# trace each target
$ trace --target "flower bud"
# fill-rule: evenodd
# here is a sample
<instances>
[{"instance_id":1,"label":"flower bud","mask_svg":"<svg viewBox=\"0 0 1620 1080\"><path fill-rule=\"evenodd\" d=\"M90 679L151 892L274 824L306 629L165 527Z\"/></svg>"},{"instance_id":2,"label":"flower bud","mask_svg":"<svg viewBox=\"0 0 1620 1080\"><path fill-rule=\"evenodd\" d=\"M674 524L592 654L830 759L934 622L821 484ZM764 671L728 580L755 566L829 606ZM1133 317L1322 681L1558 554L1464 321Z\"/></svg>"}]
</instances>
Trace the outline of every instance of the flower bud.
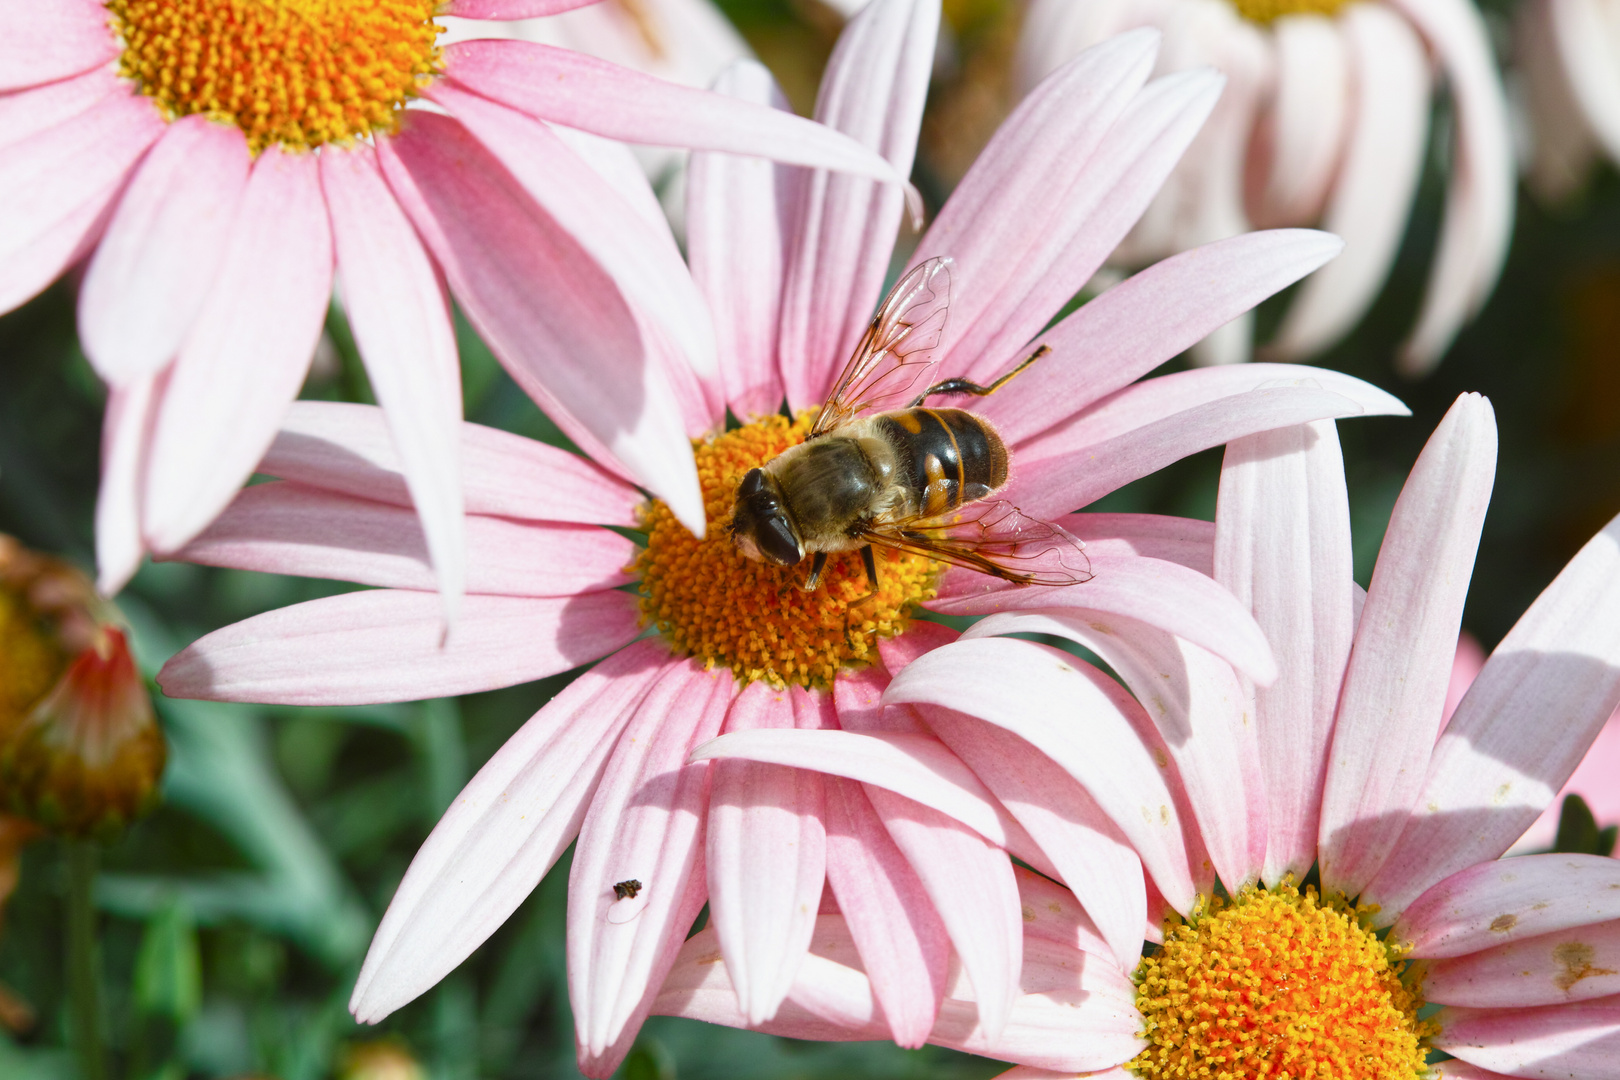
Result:
<instances>
[{"instance_id":1,"label":"flower bud","mask_svg":"<svg viewBox=\"0 0 1620 1080\"><path fill-rule=\"evenodd\" d=\"M392 1037L351 1044L343 1053L338 1073L340 1080L425 1080L425 1072L420 1064L402 1042Z\"/></svg>"},{"instance_id":2,"label":"flower bud","mask_svg":"<svg viewBox=\"0 0 1620 1080\"><path fill-rule=\"evenodd\" d=\"M124 633L108 621L108 610L84 575L65 562L28 552L9 538L0 537L0 810L24 817L60 835L81 837L113 834L152 807L167 754L146 687L132 659Z\"/></svg>"}]
</instances>

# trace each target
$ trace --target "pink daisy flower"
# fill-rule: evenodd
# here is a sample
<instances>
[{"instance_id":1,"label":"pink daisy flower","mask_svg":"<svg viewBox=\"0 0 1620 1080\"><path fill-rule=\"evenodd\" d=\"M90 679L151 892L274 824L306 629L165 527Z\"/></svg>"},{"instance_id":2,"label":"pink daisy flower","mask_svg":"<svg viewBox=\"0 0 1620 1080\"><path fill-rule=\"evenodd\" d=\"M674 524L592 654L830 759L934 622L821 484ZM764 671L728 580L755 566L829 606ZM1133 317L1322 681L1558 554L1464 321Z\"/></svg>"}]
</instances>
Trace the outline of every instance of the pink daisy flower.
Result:
<instances>
[{"instance_id":1,"label":"pink daisy flower","mask_svg":"<svg viewBox=\"0 0 1620 1080\"><path fill-rule=\"evenodd\" d=\"M1023 953L1019 891L1005 848L1085 889L1092 826L1055 824L1040 844L945 751L923 748L927 767L958 778L981 811L971 828L902 795L766 763L688 764L691 749L726 730L825 728L840 736L885 723L872 705L886 680L876 650L932 640L911 613L1072 604L1093 618L1129 618L1205 648L1264 683L1273 675L1270 652L1250 617L1207 576L1164 556L1204 542L1207 525L1126 515L1064 516L1062 525L1087 542L1093 580L1081 587L1002 590L986 575L943 568L920 555L879 549L875 594L854 552L833 558L815 592L799 588L804 573L743 558L726 529L741 478L800 440L873 316L903 209L901 192L869 180L817 171L804 184L768 163L700 153L691 165L690 276L717 319L719 370L678 383L711 525L699 538L669 508L586 458L470 424L461 429L469 540L468 597L449 642L442 641L423 538L408 514L400 464L377 409L300 402L258 470L282 480L249 488L181 557L202 563L351 580L378 587L275 611L210 634L169 661L159 679L170 695L298 704L400 700L484 691L594 663L486 763L423 845L382 921L351 1002L358 1018L375 1022L431 987L499 927L577 836L569 898L569 980L582 1069L606 1076L624 1055L705 899L746 1015L762 1021L775 1014L806 955L826 882L874 976L892 1036L918 1046L939 1016L951 949L960 956L992 1033L1008 1025ZM1044 344L1052 353L983 403L1009 448L1013 477L1002 493L1031 515L1057 517L1188 453L1280 425L1405 409L1385 393L1332 371L1256 365L1135 381L1246 308L1333 257L1338 241L1306 230L1242 236L1164 261L1043 330L1139 215L1215 102L1221 77L1196 71L1148 83L1158 36L1139 31L1088 51L1028 98L959 187L912 257L951 298L931 369L987 382ZM901 174L910 168L938 30L939 0L879 0L849 23L827 71L817 118L877 148ZM745 63L723 85L758 102L774 96L764 69ZM603 525L645 533L641 547Z\"/></svg>"},{"instance_id":2,"label":"pink daisy flower","mask_svg":"<svg viewBox=\"0 0 1620 1080\"><path fill-rule=\"evenodd\" d=\"M1565 198L1581 188L1601 158L1620 164L1620 5L1611 0L1531 0L1519 6L1516 27L1516 53L1527 105L1533 151L1528 172L1529 183L1540 196L1551 201Z\"/></svg>"},{"instance_id":3,"label":"pink daisy flower","mask_svg":"<svg viewBox=\"0 0 1620 1080\"><path fill-rule=\"evenodd\" d=\"M1200 137L1118 255L1129 266L1259 226L1318 225L1345 238L1346 254L1303 286L1268 351L1280 359L1306 358L1330 348L1357 323L1382 288L1400 244L1428 150L1431 93L1441 79L1449 92L1456 120L1445 219L1423 307L1398 362L1407 374L1424 374L1440 361L1460 326L1480 309L1496 283L1512 231L1515 168L1505 100L1482 17L1470 0L1399 0L1348 3L1338 0L1034 0L1027 18L1018 62L1027 86L1095 41L1133 27L1154 25L1166 34L1162 72L1208 63L1228 75L1229 87ZM1252 328L1244 320L1206 342L1201 359L1217 363L1248 359Z\"/></svg>"},{"instance_id":4,"label":"pink daisy flower","mask_svg":"<svg viewBox=\"0 0 1620 1080\"><path fill-rule=\"evenodd\" d=\"M680 416L669 403L667 368L714 372L715 333L694 287L670 292L681 259L645 190L622 181L630 151L596 137L739 152L902 181L883 160L844 136L775 109L665 82L567 50L504 39L439 44L438 0L286 0L244 6L219 0L42 0L16 7L0 46L0 311L20 305L82 257L88 260L78 309L88 359L110 387L96 537L102 590L116 592L147 550L175 553L225 506L265 452L306 373L336 283L424 526L448 614L463 590L466 545L458 452L460 378L445 285L514 377L604 466L666 498L691 528L702 529L702 506ZM511 18L577 9L592 0L454 0L445 11L472 19Z\"/></svg>"},{"instance_id":5,"label":"pink daisy flower","mask_svg":"<svg viewBox=\"0 0 1620 1080\"><path fill-rule=\"evenodd\" d=\"M1259 434L1228 447L1214 533L1182 554L1244 600L1275 646L1279 677L1258 687L1217 659L1137 623L1055 610L1006 613L981 621L953 643L885 651L894 679L881 700L925 731L903 739L840 732L837 759L806 744L832 741L827 732L727 734L693 756L709 760L795 758L828 772L902 790L893 758L941 741L995 792L998 767L1051 814L1067 818L1075 801L1045 780L1051 773L1085 790L1141 864L1115 876L1118 900L1081 896L1109 949L1070 934L1067 944L1089 954L1061 983L1025 983L1026 992L1075 994L1106 957L1134 980L1137 1040L1106 1062L1095 1045L1054 1032L1048 1042L993 1055L1040 1068L1093 1071L1123 1065L1139 1077L1182 1076L1205 1067L1229 1073L1386 1077L1424 1074L1429 1050L1460 1058L1439 1067L1447 1076L1611 1077L1620 1017L1620 861L1577 854L1498 859L1550 803L1620 700L1620 518L1586 545L1497 647L1442 733L1441 725L1460 619L1495 469L1496 430L1487 401L1464 394L1429 441L1399 498L1367 594L1352 582L1348 507L1336 434L1328 422ZM839 972L802 973L788 1000L825 1021L817 995L838 990L845 1015L868 980L844 953ZM722 996L684 992L720 978L677 967L660 1009L733 1024ZM1169 912L1158 947L1141 959L1120 952L1107 928L1135 917L1145 890L1151 911ZM1137 696L1103 693L1115 684L1098 670L1050 647L1001 635L1034 631L1072 639L1102 655ZM966 821L956 787L913 770L903 787L910 797ZM1098 1023L1116 1023L1118 990L1076 1003Z\"/></svg>"}]
</instances>

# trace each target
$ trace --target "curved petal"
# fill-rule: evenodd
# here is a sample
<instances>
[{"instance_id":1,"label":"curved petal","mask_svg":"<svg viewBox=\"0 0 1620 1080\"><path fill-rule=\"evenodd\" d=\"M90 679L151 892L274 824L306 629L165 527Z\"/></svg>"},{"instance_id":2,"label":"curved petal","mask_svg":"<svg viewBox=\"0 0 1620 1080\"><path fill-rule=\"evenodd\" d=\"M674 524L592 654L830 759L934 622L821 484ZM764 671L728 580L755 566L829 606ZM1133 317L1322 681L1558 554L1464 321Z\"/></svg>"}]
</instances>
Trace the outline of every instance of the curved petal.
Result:
<instances>
[{"instance_id":1,"label":"curved petal","mask_svg":"<svg viewBox=\"0 0 1620 1080\"><path fill-rule=\"evenodd\" d=\"M538 207L506 169L461 124L440 115L418 112L403 133L378 143L379 156L391 188L431 250L472 322L515 378L572 439L604 465L616 462L668 503L686 526L701 536L705 520L695 466L679 412L670 402L660 368L649 362L635 321L615 283L570 235Z\"/></svg>"},{"instance_id":2,"label":"curved petal","mask_svg":"<svg viewBox=\"0 0 1620 1080\"><path fill-rule=\"evenodd\" d=\"M5 33L0 36L0 91L8 91L66 78L110 61L120 53L120 43L110 24L111 17L105 6L92 0L60 0L54 3L25 3L8 6Z\"/></svg>"},{"instance_id":3,"label":"curved petal","mask_svg":"<svg viewBox=\"0 0 1620 1080\"><path fill-rule=\"evenodd\" d=\"M1425 782L1399 842L1363 896L1393 915L1440 878L1504 852L1548 805L1620 702L1620 522L1618 518L1584 546L1498 645L1435 747Z\"/></svg>"},{"instance_id":4,"label":"curved petal","mask_svg":"<svg viewBox=\"0 0 1620 1080\"><path fill-rule=\"evenodd\" d=\"M134 95L111 93L74 118L12 144L0 158L0 243L0 311L11 310L42 289L85 249L102 228L105 211L122 188L127 173L167 127L148 99Z\"/></svg>"},{"instance_id":5,"label":"curved petal","mask_svg":"<svg viewBox=\"0 0 1620 1080\"><path fill-rule=\"evenodd\" d=\"M669 666L637 710L614 749L583 821L569 880L567 959L569 992L582 1071L592 1076L609 1076L642 1022L705 897L702 842L710 777L707 765L685 763L691 747L717 733L734 692L730 671L706 672L693 660ZM623 896L616 883L639 882L635 895Z\"/></svg>"},{"instance_id":6,"label":"curved petal","mask_svg":"<svg viewBox=\"0 0 1620 1080\"><path fill-rule=\"evenodd\" d=\"M692 276L714 316L721 382L726 403L740 419L776 413L784 399L776 352L784 266L790 177L770 161L708 151L693 152L687 174L687 247ZM780 109L789 108L766 67L752 60L740 60L727 69L715 84L714 91Z\"/></svg>"},{"instance_id":7,"label":"curved petal","mask_svg":"<svg viewBox=\"0 0 1620 1080\"><path fill-rule=\"evenodd\" d=\"M751 1024L759 1024L774 1016L789 992L809 946L825 881L824 784L815 772L740 760L715 763L706 840L706 860L712 921L741 1007ZM792 729L796 712L788 694L757 681L744 689L725 722L728 732Z\"/></svg>"},{"instance_id":8,"label":"curved petal","mask_svg":"<svg viewBox=\"0 0 1620 1080\"><path fill-rule=\"evenodd\" d=\"M1542 854L1480 863L1435 884L1405 908L1392 931L1396 938L1411 945L1411 955L1418 958L1455 957L1557 931L1620 919L1620 861L1592 855Z\"/></svg>"},{"instance_id":9,"label":"curved petal","mask_svg":"<svg viewBox=\"0 0 1620 1080\"><path fill-rule=\"evenodd\" d=\"M1265 351L1281 359L1302 358L1328 349L1358 321L1381 290L1399 246L1422 169L1430 108L1429 65L1420 39L1404 20L1380 4L1348 4L1339 17L1353 76L1352 118L1343 157L1321 224L1323 228L1344 238L1347 251L1331 265L1307 280L1291 303L1280 331Z\"/></svg>"},{"instance_id":10,"label":"curved petal","mask_svg":"<svg viewBox=\"0 0 1620 1080\"><path fill-rule=\"evenodd\" d=\"M444 9L445 14L466 18L492 20L512 20L551 15L599 3L601 0L449 0Z\"/></svg>"},{"instance_id":11,"label":"curved petal","mask_svg":"<svg viewBox=\"0 0 1620 1080\"><path fill-rule=\"evenodd\" d=\"M1578 104L1581 117L1612 160L1620 160L1620 78L1620 65L1616 65L1612 43L1613 15L1607 15L1603 6L1590 0L1550 0L1532 7L1545 11L1560 76L1564 81L1565 92ZM1573 124L1574 118L1560 117L1560 123Z\"/></svg>"},{"instance_id":12,"label":"curved petal","mask_svg":"<svg viewBox=\"0 0 1620 1080\"><path fill-rule=\"evenodd\" d=\"M169 696L285 704L365 704L449 696L509 686L562 672L605 655L635 639L640 632L636 597L613 591L568 598L468 597L447 644L438 599L429 592L370 590L311 601L250 618L205 636L172 658L159 674L159 682Z\"/></svg>"},{"instance_id":13,"label":"curved petal","mask_svg":"<svg viewBox=\"0 0 1620 1080\"><path fill-rule=\"evenodd\" d=\"M414 858L389 905L371 945L350 1001L350 1010L361 1023L375 1023L435 985L509 918L575 837L618 736L645 695L671 662L658 641L634 644L584 673L537 713L494 754L456 798Z\"/></svg>"},{"instance_id":14,"label":"curved petal","mask_svg":"<svg viewBox=\"0 0 1620 1080\"><path fill-rule=\"evenodd\" d=\"M188 562L291 575L326 578L388 588L433 591L436 582L419 518L410 510L284 481L249 486L211 526L174 557ZM584 525L520 523L497 517L473 516L467 519L468 591L475 594L560 597L616 588L633 580L623 569L635 559L635 544L610 530Z\"/></svg>"},{"instance_id":15,"label":"curved petal","mask_svg":"<svg viewBox=\"0 0 1620 1080\"><path fill-rule=\"evenodd\" d=\"M1053 352L975 408L992 420L1008 444L1020 443L1070 419L1095 402L1158 367L1268 297L1319 268L1344 248L1338 237L1310 230L1297 229L1245 234L1180 253L1143 270L1083 305L1040 338Z\"/></svg>"},{"instance_id":16,"label":"curved petal","mask_svg":"<svg viewBox=\"0 0 1620 1080\"><path fill-rule=\"evenodd\" d=\"M1491 1008L1536 1006L1583 1000L1620 993L1620 921L1610 921L1545 934L1458 957L1430 961L1425 965L1423 991L1426 1000L1452 1005Z\"/></svg>"},{"instance_id":17,"label":"curved petal","mask_svg":"<svg viewBox=\"0 0 1620 1080\"><path fill-rule=\"evenodd\" d=\"M1588 1080L1617 1080L1620 1070L1620 995L1585 1002L1520 1009L1491 1009L1447 1008L1434 1015L1442 1030L1432 1041L1432 1045L1481 1068L1535 1080L1565 1080L1573 1075Z\"/></svg>"},{"instance_id":18,"label":"curved petal","mask_svg":"<svg viewBox=\"0 0 1620 1080\"><path fill-rule=\"evenodd\" d=\"M26 90L0 94L0 147L5 147L73 119L116 91L128 95L128 84L122 81L111 67L99 67L83 74Z\"/></svg>"},{"instance_id":19,"label":"curved petal","mask_svg":"<svg viewBox=\"0 0 1620 1080\"><path fill-rule=\"evenodd\" d=\"M1439 728L1474 560L1495 476L1497 441L1494 415L1487 399L1467 393L1459 398L1421 452L1394 508L1379 555L1343 682L1321 804L1319 855L1323 885L1351 897L1361 893L1394 848L1421 789Z\"/></svg>"},{"instance_id":20,"label":"curved petal","mask_svg":"<svg viewBox=\"0 0 1620 1080\"><path fill-rule=\"evenodd\" d=\"M888 163L847 136L790 113L706 91L681 86L573 51L522 41L475 40L451 45L444 52L447 76L480 95L533 116L625 142L723 151L770 158L784 163L834 169L902 185L904 179Z\"/></svg>"},{"instance_id":21,"label":"curved petal","mask_svg":"<svg viewBox=\"0 0 1620 1080\"><path fill-rule=\"evenodd\" d=\"M901 187L819 170L808 175L791 232L782 298L778 361L790 407L798 411L821 403L868 325L884 284L906 195ZM888 159L898 175L910 176L939 33L939 0L886 0L870 5L846 25L823 75L815 118L832 129L844 133Z\"/></svg>"},{"instance_id":22,"label":"curved petal","mask_svg":"<svg viewBox=\"0 0 1620 1080\"><path fill-rule=\"evenodd\" d=\"M1517 172L1507 104L1484 18L1478 8L1467 0L1391 0L1425 35L1444 72L1451 92L1456 136L1444 221L1419 320L1400 355L1400 365L1407 374L1420 375L1432 369L1450 345L1460 325L1478 311L1496 283L1511 238Z\"/></svg>"},{"instance_id":23,"label":"curved petal","mask_svg":"<svg viewBox=\"0 0 1620 1080\"><path fill-rule=\"evenodd\" d=\"M1268 151L1258 181L1250 180L1250 208L1258 222L1290 224L1315 220L1330 189L1341 154L1350 117L1351 74L1344 40L1331 20L1317 13L1283 15L1271 23L1276 58L1275 87L1269 112L1261 124Z\"/></svg>"},{"instance_id":24,"label":"curved petal","mask_svg":"<svg viewBox=\"0 0 1620 1080\"><path fill-rule=\"evenodd\" d=\"M1267 688L1246 688L1252 696L1269 823L1263 880L1274 884L1289 872L1302 881L1316 859L1318 820L1329 743L1353 635L1351 593L1344 585L1353 578L1349 507L1342 455L1334 424L1325 422L1252 436L1229 444L1222 466L1216 528L1215 577L1252 612L1277 656L1278 678Z\"/></svg>"},{"instance_id":25,"label":"curved petal","mask_svg":"<svg viewBox=\"0 0 1620 1080\"><path fill-rule=\"evenodd\" d=\"M462 479L467 513L530 520L635 526L643 494L585 458L527 438L477 424L460 424ZM258 468L261 473L405 508L413 506L393 440L381 410L372 406L331 402L297 401L290 408L281 431Z\"/></svg>"},{"instance_id":26,"label":"curved petal","mask_svg":"<svg viewBox=\"0 0 1620 1080\"><path fill-rule=\"evenodd\" d=\"M123 383L154 372L173 359L207 299L218 290L217 271L238 229L233 227L252 163L242 130L192 114L170 124L136 170L89 265L80 295L79 328L86 354L99 373L110 382Z\"/></svg>"},{"instance_id":27,"label":"curved petal","mask_svg":"<svg viewBox=\"0 0 1620 1080\"><path fill-rule=\"evenodd\" d=\"M1058 518L1056 523L1086 544L1090 555L1131 555L1176 563L1212 578L1216 524L1206 520L1151 514L1078 513Z\"/></svg>"},{"instance_id":28,"label":"curved petal","mask_svg":"<svg viewBox=\"0 0 1620 1080\"><path fill-rule=\"evenodd\" d=\"M161 374L138 379L128 386L109 388L102 433L102 470L95 515L95 533L98 592L109 597L117 594L135 573L145 552L140 519L140 490L152 428L167 378Z\"/></svg>"},{"instance_id":29,"label":"curved petal","mask_svg":"<svg viewBox=\"0 0 1620 1080\"><path fill-rule=\"evenodd\" d=\"M460 461L461 375L455 338L443 284L420 240L383 180L371 147L361 146L320 155L320 179L329 207L344 306L370 382L386 419L435 572L447 623L453 624L466 585L467 557Z\"/></svg>"},{"instance_id":30,"label":"curved petal","mask_svg":"<svg viewBox=\"0 0 1620 1080\"><path fill-rule=\"evenodd\" d=\"M289 403L298 393L318 340L331 297L332 241L313 157L270 147L259 156L238 209L227 248L202 307L172 369L155 430L144 491L143 528L155 553L173 553L206 527L247 480L272 440Z\"/></svg>"}]
</instances>

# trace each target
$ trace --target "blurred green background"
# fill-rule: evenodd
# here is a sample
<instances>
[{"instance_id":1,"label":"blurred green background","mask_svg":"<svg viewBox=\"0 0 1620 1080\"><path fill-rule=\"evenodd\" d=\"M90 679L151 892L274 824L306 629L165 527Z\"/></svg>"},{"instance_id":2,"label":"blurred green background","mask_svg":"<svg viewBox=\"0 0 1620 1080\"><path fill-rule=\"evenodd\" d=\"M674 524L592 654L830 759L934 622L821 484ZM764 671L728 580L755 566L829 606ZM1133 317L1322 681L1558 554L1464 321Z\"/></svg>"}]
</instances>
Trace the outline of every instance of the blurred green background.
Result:
<instances>
[{"instance_id":1,"label":"blurred green background","mask_svg":"<svg viewBox=\"0 0 1620 1080\"><path fill-rule=\"evenodd\" d=\"M158 700L172 749L163 807L102 853L102 971L117 1075L132 1080L251 1076L289 1080L361 1075L447 1079L577 1076L562 962L566 859L492 941L435 990L373 1030L354 1026L345 1005L371 932L414 851L466 778L570 676L505 691L412 705L339 709L266 708ZM1501 430L1501 464L1464 623L1489 649L1578 546L1620 509L1620 178L1606 168L1577 204L1550 212L1521 196L1512 253L1493 300L1429 380L1411 384L1393 376L1391 358L1418 306L1435 238L1443 175L1432 162L1400 259L1383 296L1356 335L1320 361L1386 387L1413 407L1414 419L1373 418L1341 424L1350 487L1358 579L1366 583L1393 501L1422 444L1457 393L1476 389L1493 400ZM103 392L76 345L70 281L0 320L0 530L90 567ZM29 847L0 935L0 1078L22 1080L72 1077L62 986L63 892L59 850L48 840ZM904 1051L882 1044L810 1044L655 1018L620 1075L630 1078L988 1077L1001 1067L944 1050ZM956 44L931 97L917 181L937 206L1006 108L1006 63L1016 31L1016 10L1006 0L947 2ZM168 564L146 566L120 600L148 673L180 646L227 622L341 588L324 583ZM730 0L722 3L799 107L807 110L839 21L812 0ZM468 419L554 441L557 433L463 325L461 341ZM1212 517L1220 453L1207 452L1108 497L1106 508ZM368 401L370 392L338 315L305 396ZM1260 311L1262 339L1281 307L1275 300Z\"/></svg>"}]
</instances>

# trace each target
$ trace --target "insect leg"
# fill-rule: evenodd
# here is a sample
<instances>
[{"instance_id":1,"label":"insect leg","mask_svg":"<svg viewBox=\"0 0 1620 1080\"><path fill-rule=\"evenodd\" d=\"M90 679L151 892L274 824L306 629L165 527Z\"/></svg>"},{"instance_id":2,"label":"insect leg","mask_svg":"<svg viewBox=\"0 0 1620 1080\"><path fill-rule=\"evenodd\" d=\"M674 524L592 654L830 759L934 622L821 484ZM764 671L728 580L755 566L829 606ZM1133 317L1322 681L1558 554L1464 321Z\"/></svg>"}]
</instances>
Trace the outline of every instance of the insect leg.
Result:
<instances>
[{"instance_id":1,"label":"insect leg","mask_svg":"<svg viewBox=\"0 0 1620 1080\"><path fill-rule=\"evenodd\" d=\"M874 551L872 545L868 544L860 549L869 587L871 591L868 595L877 591L879 585Z\"/></svg>"},{"instance_id":2,"label":"insect leg","mask_svg":"<svg viewBox=\"0 0 1620 1080\"><path fill-rule=\"evenodd\" d=\"M909 404L907 408L915 408L923 404L928 397L938 394L970 394L976 396L986 396L994 393L1031 364L1051 351L1050 346L1043 344L1014 368L986 387L962 378L953 378L929 387Z\"/></svg>"},{"instance_id":3,"label":"insect leg","mask_svg":"<svg viewBox=\"0 0 1620 1080\"><path fill-rule=\"evenodd\" d=\"M828 553L824 551L814 553L810 575L802 587L803 591L812 592L818 588L821 576L828 558Z\"/></svg>"}]
</instances>

